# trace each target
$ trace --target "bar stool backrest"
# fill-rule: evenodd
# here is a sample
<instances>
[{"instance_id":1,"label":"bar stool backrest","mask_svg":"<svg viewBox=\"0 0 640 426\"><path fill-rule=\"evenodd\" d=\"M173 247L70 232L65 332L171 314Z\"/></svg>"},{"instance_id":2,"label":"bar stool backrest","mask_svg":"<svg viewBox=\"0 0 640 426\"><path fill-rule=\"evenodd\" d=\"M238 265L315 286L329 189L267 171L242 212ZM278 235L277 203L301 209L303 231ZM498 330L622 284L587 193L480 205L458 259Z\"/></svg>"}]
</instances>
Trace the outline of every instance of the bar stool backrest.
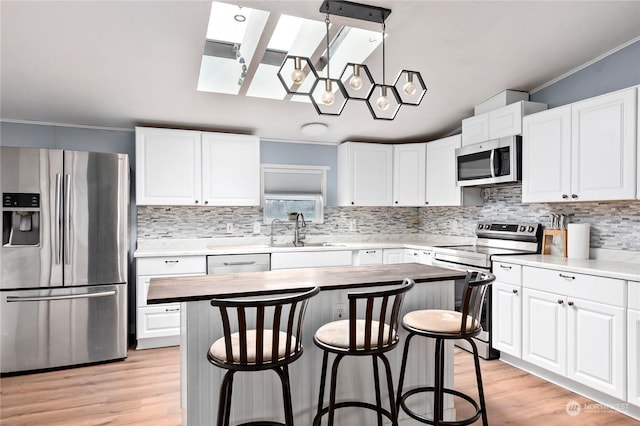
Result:
<instances>
[{"instance_id":1,"label":"bar stool backrest","mask_svg":"<svg viewBox=\"0 0 640 426\"><path fill-rule=\"evenodd\" d=\"M362 350L366 351L396 344L398 340L398 331L399 316L405 295L415 284L411 278L405 278L402 284L391 288L380 291L353 293L348 293L349 307L349 351L356 351ZM364 319L364 346L358 343L358 320L362 326L362 319Z\"/></svg>"},{"instance_id":2,"label":"bar stool backrest","mask_svg":"<svg viewBox=\"0 0 640 426\"><path fill-rule=\"evenodd\" d=\"M320 292L319 286L294 290L281 291L258 297L218 297L211 300L211 306L219 308L222 321L222 329L226 353L226 360L210 360L221 366L251 366L250 370L260 370L290 363L302 355L302 333L304 316L309 299ZM270 356L264 357L264 347L271 347ZM235 340L239 353L233 353Z\"/></svg>"},{"instance_id":3,"label":"bar stool backrest","mask_svg":"<svg viewBox=\"0 0 640 426\"><path fill-rule=\"evenodd\" d=\"M462 303L461 330L466 330L469 326L471 332L476 331L481 327L481 320L482 310L486 292L489 285L496 279L493 274L486 272L476 272L468 271L465 280L465 290ZM466 324L471 320L471 325Z\"/></svg>"}]
</instances>

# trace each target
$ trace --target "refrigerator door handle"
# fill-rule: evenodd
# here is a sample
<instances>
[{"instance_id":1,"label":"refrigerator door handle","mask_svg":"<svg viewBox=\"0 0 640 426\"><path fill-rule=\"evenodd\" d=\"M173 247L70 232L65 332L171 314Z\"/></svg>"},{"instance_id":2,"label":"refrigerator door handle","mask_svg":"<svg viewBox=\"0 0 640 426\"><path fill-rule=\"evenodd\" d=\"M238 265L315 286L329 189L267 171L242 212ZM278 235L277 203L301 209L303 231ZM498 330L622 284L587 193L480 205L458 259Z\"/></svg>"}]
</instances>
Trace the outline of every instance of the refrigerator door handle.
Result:
<instances>
[{"instance_id":1,"label":"refrigerator door handle","mask_svg":"<svg viewBox=\"0 0 640 426\"><path fill-rule=\"evenodd\" d=\"M71 189L71 177L70 173L65 175L64 210L64 233L65 231L64 240L64 260L67 265L71 264L70 254L71 234Z\"/></svg>"},{"instance_id":2,"label":"refrigerator door handle","mask_svg":"<svg viewBox=\"0 0 640 426\"><path fill-rule=\"evenodd\" d=\"M29 297L7 296L7 302L13 302L42 301L62 300L75 299L94 298L112 296L116 294L115 289L110 291L81 294L61 296L49 296L33 297Z\"/></svg>"},{"instance_id":3,"label":"refrigerator door handle","mask_svg":"<svg viewBox=\"0 0 640 426\"><path fill-rule=\"evenodd\" d=\"M54 242L55 260L55 264L61 264L62 248L61 229L62 211L61 213L62 205L62 181L61 176L58 172L56 175L55 190L55 206L54 229Z\"/></svg>"}]
</instances>

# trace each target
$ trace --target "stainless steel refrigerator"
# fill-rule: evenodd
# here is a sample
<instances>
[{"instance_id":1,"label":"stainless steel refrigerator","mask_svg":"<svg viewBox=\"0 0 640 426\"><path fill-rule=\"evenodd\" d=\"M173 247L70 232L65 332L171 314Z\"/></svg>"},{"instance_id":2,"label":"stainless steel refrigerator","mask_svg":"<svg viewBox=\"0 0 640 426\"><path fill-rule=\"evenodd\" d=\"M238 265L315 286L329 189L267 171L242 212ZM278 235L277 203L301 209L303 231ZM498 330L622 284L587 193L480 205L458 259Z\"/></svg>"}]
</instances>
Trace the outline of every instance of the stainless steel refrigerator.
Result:
<instances>
[{"instance_id":1,"label":"stainless steel refrigerator","mask_svg":"<svg viewBox=\"0 0 640 426\"><path fill-rule=\"evenodd\" d=\"M3 199L2 216L2 245L0 249L0 374L21 372L125 358L127 354L127 304L129 169L127 155L41 149L0 147L0 185Z\"/></svg>"}]
</instances>

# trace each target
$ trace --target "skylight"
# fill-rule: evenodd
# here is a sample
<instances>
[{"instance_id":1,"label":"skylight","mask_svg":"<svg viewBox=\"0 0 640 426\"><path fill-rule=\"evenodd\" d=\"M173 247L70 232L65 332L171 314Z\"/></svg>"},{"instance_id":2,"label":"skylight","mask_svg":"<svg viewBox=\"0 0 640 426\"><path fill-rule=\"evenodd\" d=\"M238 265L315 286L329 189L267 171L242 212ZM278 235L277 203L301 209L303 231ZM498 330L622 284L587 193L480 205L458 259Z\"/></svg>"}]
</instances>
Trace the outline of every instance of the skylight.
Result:
<instances>
[{"instance_id":1,"label":"skylight","mask_svg":"<svg viewBox=\"0 0 640 426\"><path fill-rule=\"evenodd\" d=\"M326 30L324 20L310 20L288 15L280 15L271 34L265 33L267 20L270 16L270 12L213 1L212 5L198 82L197 90L202 91L306 102L310 101L307 96L295 95L288 95L277 77L278 69L287 55L309 57L316 66L326 54ZM339 28L331 28L330 52L331 64L331 78L338 78L348 62L363 63L381 43L381 35L375 32L346 26ZM314 79L307 79L300 87L300 91L308 91ZM326 76L326 68L319 65L318 69L322 76ZM260 40L269 40L266 46Z\"/></svg>"}]
</instances>

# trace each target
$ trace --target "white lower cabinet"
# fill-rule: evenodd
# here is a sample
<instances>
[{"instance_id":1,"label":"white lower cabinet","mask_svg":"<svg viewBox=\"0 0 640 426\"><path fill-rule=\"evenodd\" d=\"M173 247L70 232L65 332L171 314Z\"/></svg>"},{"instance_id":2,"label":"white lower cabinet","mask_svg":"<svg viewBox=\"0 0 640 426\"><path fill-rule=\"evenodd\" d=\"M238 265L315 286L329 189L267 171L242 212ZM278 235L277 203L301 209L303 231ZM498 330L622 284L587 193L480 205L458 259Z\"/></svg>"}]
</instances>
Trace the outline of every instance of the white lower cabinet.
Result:
<instances>
[{"instance_id":1,"label":"white lower cabinet","mask_svg":"<svg viewBox=\"0 0 640 426\"><path fill-rule=\"evenodd\" d=\"M640 407L640 282L628 282L628 300L629 308L627 314L627 334L628 332L627 347L628 352L627 359L628 392L627 401L632 404Z\"/></svg>"},{"instance_id":2,"label":"white lower cabinet","mask_svg":"<svg viewBox=\"0 0 640 426\"><path fill-rule=\"evenodd\" d=\"M175 256L173 257L164 257L142 258L137 259L137 280L136 297L137 301L136 314L136 331L137 349L145 349L158 347L178 345L180 332L180 303L147 305L147 296L151 278L186 276L193 275L206 275L206 256Z\"/></svg>"},{"instance_id":3,"label":"white lower cabinet","mask_svg":"<svg viewBox=\"0 0 640 426\"><path fill-rule=\"evenodd\" d=\"M360 250L355 250L353 253L353 266L378 265L383 263L383 249L362 249Z\"/></svg>"},{"instance_id":4,"label":"white lower cabinet","mask_svg":"<svg viewBox=\"0 0 640 426\"><path fill-rule=\"evenodd\" d=\"M405 263L404 255L405 249L402 248L398 249L383 249L383 264L394 264Z\"/></svg>"},{"instance_id":5,"label":"white lower cabinet","mask_svg":"<svg viewBox=\"0 0 640 426\"><path fill-rule=\"evenodd\" d=\"M625 306L626 282L622 280L529 267L523 267L522 359L557 374L610 395L625 400L627 391L625 339L626 335Z\"/></svg>"},{"instance_id":6,"label":"white lower cabinet","mask_svg":"<svg viewBox=\"0 0 640 426\"><path fill-rule=\"evenodd\" d=\"M520 358L522 353L521 351L522 301L521 295L522 291L520 285L513 285L495 281L492 286L492 346L496 349L514 356Z\"/></svg>"}]
</instances>

